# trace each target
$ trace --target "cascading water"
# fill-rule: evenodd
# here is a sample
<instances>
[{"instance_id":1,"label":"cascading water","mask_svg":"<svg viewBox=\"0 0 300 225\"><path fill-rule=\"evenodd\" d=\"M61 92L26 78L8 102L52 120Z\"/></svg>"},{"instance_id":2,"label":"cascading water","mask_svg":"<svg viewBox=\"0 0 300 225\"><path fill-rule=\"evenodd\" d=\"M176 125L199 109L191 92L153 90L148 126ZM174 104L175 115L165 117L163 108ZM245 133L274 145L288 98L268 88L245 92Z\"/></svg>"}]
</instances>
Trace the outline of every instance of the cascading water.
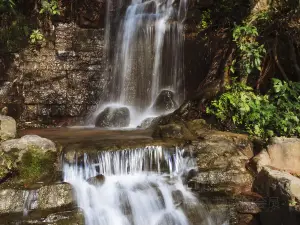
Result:
<instances>
[{"instance_id":1,"label":"cascading water","mask_svg":"<svg viewBox=\"0 0 300 225\"><path fill-rule=\"evenodd\" d=\"M183 82L183 21L185 17L187 8L187 0L134 0L127 6L120 2L111 2L112 0L107 4L107 10L105 34L105 47L107 59L107 76L112 77L111 84L111 96L107 104L101 104L93 115L92 122L98 114L107 106L114 105L129 106L131 113L131 124L135 125L144 118L152 115L151 106L161 91L166 89L175 92L175 102L181 103L184 97ZM111 13L113 7L115 7L115 13ZM126 7L126 13L125 13L121 10Z\"/></svg>"},{"instance_id":2,"label":"cascading water","mask_svg":"<svg viewBox=\"0 0 300 225\"><path fill-rule=\"evenodd\" d=\"M75 163L71 164L66 162L64 164L64 180L70 183L74 186L76 193L78 206L84 210L86 225L193 225L204 225L212 224L204 209L190 191L188 191L181 181L181 176L195 166L195 161L188 157L184 158L183 155L184 150L177 149L173 151L167 150L160 147L148 147L139 149L116 151L100 152L96 157L85 154L81 159L76 158ZM101 183L91 184L90 179L102 173ZM186 213L190 214L194 211L194 214L189 216L194 220L190 221Z\"/></svg>"}]
</instances>

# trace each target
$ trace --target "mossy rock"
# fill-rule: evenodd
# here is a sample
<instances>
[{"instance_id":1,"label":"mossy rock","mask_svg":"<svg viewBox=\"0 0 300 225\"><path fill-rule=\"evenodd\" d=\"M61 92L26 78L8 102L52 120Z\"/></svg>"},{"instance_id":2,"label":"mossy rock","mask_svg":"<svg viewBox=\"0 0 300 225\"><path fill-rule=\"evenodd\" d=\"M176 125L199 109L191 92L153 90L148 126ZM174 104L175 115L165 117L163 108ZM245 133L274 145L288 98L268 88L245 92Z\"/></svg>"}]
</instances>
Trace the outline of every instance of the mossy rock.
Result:
<instances>
[{"instance_id":1,"label":"mossy rock","mask_svg":"<svg viewBox=\"0 0 300 225\"><path fill-rule=\"evenodd\" d=\"M21 179L23 180L24 184L28 184L37 182L49 177L47 176L55 174L56 153L52 152L48 152L44 153L38 146L33 145L28 147L28 151L23 154L20 164L18 167L19 174Z\"/></svg>"},{"instance_id":2,"label":"mossy rock","mask_svg":"<svg viewBox=\"0 0 300 225\"><path fill-rule=\"evenodd\" d=\"M19 139L14 139L6 141L1 143L0 158L0 179L10 172L15 171L18 176L14 179L16 183L27 185L32 184L36 182L43 181L47 182L53 180L56 174L56 162L59 154L56 148L54 143L50 140L40 137L36 135L26 135Z\"/></svg>"}]
</instances>

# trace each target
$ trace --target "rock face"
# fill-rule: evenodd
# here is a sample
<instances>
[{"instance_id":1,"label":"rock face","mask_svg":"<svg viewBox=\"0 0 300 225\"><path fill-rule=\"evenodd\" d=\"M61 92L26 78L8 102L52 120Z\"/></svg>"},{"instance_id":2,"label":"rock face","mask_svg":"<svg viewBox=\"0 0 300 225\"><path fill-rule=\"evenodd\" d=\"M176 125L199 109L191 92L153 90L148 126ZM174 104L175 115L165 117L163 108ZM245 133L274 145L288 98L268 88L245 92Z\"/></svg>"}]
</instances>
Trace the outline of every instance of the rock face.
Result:
<instances>
[{"instance_id":1,"label":"rock face","mask_svg":"<svg viewBox=\"0 0 300 225\"><path fill-rule=\"evenodd\" d=\"M300 173L300 139L294 138L288 138L279 137L271 139L271 144L266 148L268 149L262 151L252 159L251 163L256 171L256 172L260 172L264 166L270 166L277 169L292 172L298 174Z\"/></svg>"},{"instance_id":2,"label":"rock face","mask_svg":"<svg viewBox=\"0 0 300 225\"><path fill-rule=\"evenodd\" d=\"M299 202L300 200L300 179L288 173L272 169L268 167L264 167L260 172L255 180L254 185L254 190L263 195L269 197L276 197L285 203L295 200Z\"/></svg>"},{"instance_id":3,"label":"rock face","mask_svg":"<svg viewBox=\"0 0 300 225\"><path fill-rule=\"evenodd\" d=\"M55 164L57 156L57 153L55 145L52 141L45 138L42 138L36 135L26 135L19 139L14 139L5 141L1 143L0 156L0 178L5 176L10 170L17 170L24 181L29 182L35 182L41 179L46 176L51 177L55 170Z\"/></svg>"},{"instance_id":4,"label":"rock face","mask_svg":"<svg viewBox=\"0 0 300 225\"><path fill-rule=\"evenodd\" d=\"M0 142L8 139L15 138L16 134L16 122L13 118L8 116L0 115Z\"/></svg>"},{"instance_id":5,"label":"rock face","mask_svg":"<svg viewBox=\"0 0 300 225\"><path fill-rule=\"evenodd\" d=\"M127 127L130 123L130 112L128 108L127 107L123 107L117 108L107 107L97 116L95 124L96 127Z\"/></svg>"},{"instance_id":6,"label":"rock face","mask_svg":"<svg viewBox=\"0 0 300 225\"><path fill-rule=\"evenodd\" d=\"M162 90L156 99L152 107L153 110L158 113L168 112L169 111L174 110L178 107L174 99L174 94L172 91L166 90Z\"/></svg>"},{"instance_id":7,"label":"rock face","mask_svg":"<svg viewBox=\"0 0 300 225\"><path fill-rule=\"evenodd\" d=\"M222 132L208 132L198 137L203 140L195 143L189 147L196 155L197 159L198 169L196 176L189 181L189 186L202 195L209 194L234 195L243 193L251 190L252 183L253 179L249 172L246 170L245 166L249 158L244 152L244 149L249 148L250 142L247 138L247 136Z\"/></svg>"},{"instance_id":8,"label":"rock face","mask_svg":"<svg viewBox=\"0 0 300 225\"><path fill-rule=\"evenodd\" d=\"M16 79L14 87L10 87L5 96L0 96L1 103L0 108L7 107L9 116L12 116L18 120L18 126L37 127L42 127L50 125L62 126L77 122L83 121L86 115L95 108L99 101L106 101L108 94L107 88L109 77L104 75L104 29L102 25L105 18L97 12L102 10L105 5L102 1L92 0L93 4L86 3L92 1L67 2L66 9L73 12L69 14L77 18L68 18L67 21L62 21L53 25L52 41L46 46L42 46L40 50L27 48L19 53L12 52L4 53L4 58L10 59L3 77L4 82L12 82ZM95 10L91 13L92 6ZM75 13L78 10L82 11Z\"/></svg>"},{"instance_id":9,"label":"rock face","mask_svg":"<svg viewBox=\"0 0 300 225\"><path fill-rule=\"evenodd\" d=\"M62 183L64 184L59 184L41 187L38 191L38 208L41 209L62 208L62 207L66 208L72 206L74 206L75 202L75 198L73 196L73 190L71 185L67 183Z\"/></svg>"}]
</instances>

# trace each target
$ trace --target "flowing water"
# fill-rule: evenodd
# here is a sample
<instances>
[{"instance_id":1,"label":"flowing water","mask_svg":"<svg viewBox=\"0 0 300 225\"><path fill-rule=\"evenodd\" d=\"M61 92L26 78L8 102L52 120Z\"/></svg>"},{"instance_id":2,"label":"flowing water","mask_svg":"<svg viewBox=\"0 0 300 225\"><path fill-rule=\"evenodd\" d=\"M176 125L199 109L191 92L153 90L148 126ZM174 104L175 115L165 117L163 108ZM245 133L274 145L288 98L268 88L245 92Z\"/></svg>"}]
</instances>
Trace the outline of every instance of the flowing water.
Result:
<instances>
[{"instance_id":1,"label":"flowing water","mask_svg":"<svg viewBox=\"0 0 300 225\"><path fill-rule=\"evenodd\" d=\"M111 76L111 95L108 103L100 106L93 115L91 121L107 106L116 105L129 106L134 115L139 114L144 118L152 114L151 110L151 106L161 91L166 89L175 92L175 101L180 104L184 99L183 76L183 21L185 17L187 8L187 0L133 0L128 5L127 1L120 1L115 2L110 0L107 5L107 11L105 32L106 68L106 76ZM139 121L143 119L132 116L132 120Z\"/></svg>"},{"instance_id":2,"label":"flowing water","mask_svg":"<svg viewBox=\"0 0 300 225\"><path fill-rule=\"evenodd\" d=\"M76 192L78 206L83 209L85 216L85 221L87 225L190 225L208 225L212 223L208 215L204 209L193 194L185 187L181 178L191 169L195 167L195 161L189 157L183 157L184 150L178 148L170 150L155 146L144 148L101 152L97 155L92 155L84 154L83 157L77 157L74 163L64 163L64 180L72 184ZM100 183L96 184L91 184L88 179L100 174L104 175Z\"/></svg>"}]
</instances>

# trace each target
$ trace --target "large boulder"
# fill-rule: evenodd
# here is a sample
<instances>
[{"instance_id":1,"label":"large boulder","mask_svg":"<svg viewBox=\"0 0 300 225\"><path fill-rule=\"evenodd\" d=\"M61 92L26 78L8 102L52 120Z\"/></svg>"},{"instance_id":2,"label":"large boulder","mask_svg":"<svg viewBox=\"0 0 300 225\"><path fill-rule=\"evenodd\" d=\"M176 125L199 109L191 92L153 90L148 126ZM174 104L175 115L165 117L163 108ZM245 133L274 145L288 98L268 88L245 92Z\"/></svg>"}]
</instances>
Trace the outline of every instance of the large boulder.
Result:
<instances>
[{"instance_id":1,"label":"large boulder","mask_svg":"<svg viewBox=\"0 0 300 225\"><path fill-rule=\"evenodd\" d=\"M254 182L254 190L260 194L264 196L271 197L275 197L282 201L286 203L294 201L300 202L300 179L286 172L275 170L268 167L264 167L260 172L256 178Z\"/></svg>"},{"instance_id":2,"label":"large boulder","mask_svg":"<svg viewBox=\"0 0 300 225\"><path fill-rule=\"evenodd\" d=\"M18 170L20 177L19 181L22 181L27 184L41 180L43 178L49 178L53 176L55 171L55 164L58 154L55 145L52 141L45 138L40 137L36 135L26 135L19 139L15 139L4 141L0 146L0 179L11 170Z\"/></svg>"},{"instance_id":3,"label":"large boulder","mask_svg":"<svg viewBox=\"0 0 300 225\"><path fill-rule=\"evenodd\" d=\"M208 195L236 195L251 191L253 179L251 175L246 169L246 165L249 159L246 149L251 148L251 142L249 141L247 136L225 132L211 131L206 131L205 133L198 137L199 141L194 141L188 148L197 158L198 171L188 184L193 190L199 192L201 196Z\"/></svg>"},{"instance_id":4,"label":"large boulder","mask_svg":"<svg viewBox=\"0 0 300 225\"><path fill-rule=\"evenodd\" d=\"M173 110L174 110L178 107L177 104L174 99L174 94L172 91L166 90L162 90L156 99L152 107L153 111L159 113L167 112Z\"/></svg>"},{"instance_id":5,"label":"large boulder","mask_svg":"<svg viewBox=\"0 0 300 225\"><path fill-rule=\"evenodd\" d=\"M8 116L0 115L0 142L3 141L13 138L15 138L16 134L16 122L13 118Z\"/></svg>"},{"instance_id":6,"label":"large boulder","mask_svg":"<svg viewBox=\"0 0 300 225\"><path fill-rule=\"evenodd\" d=\"M271 139L271 144L252 159L250 164L254 169L257 173L261 171L264 166L271 166L271 167L297 174L300 174L300 139L294 138L276 137L276 138Z\"/></svg>"},{"instance_id":7,"label":"large boulder","mask_svg":"<svg viewBox=\"0 0 300 225\"><path fill-rule=\"evenodd\" d=\"M129 126L130 122L130 112L128 108L126 107L115 108L111 107L107 107L97 116L95 124L96 127L125 127Z\"/></svg>"}]
</instances>

